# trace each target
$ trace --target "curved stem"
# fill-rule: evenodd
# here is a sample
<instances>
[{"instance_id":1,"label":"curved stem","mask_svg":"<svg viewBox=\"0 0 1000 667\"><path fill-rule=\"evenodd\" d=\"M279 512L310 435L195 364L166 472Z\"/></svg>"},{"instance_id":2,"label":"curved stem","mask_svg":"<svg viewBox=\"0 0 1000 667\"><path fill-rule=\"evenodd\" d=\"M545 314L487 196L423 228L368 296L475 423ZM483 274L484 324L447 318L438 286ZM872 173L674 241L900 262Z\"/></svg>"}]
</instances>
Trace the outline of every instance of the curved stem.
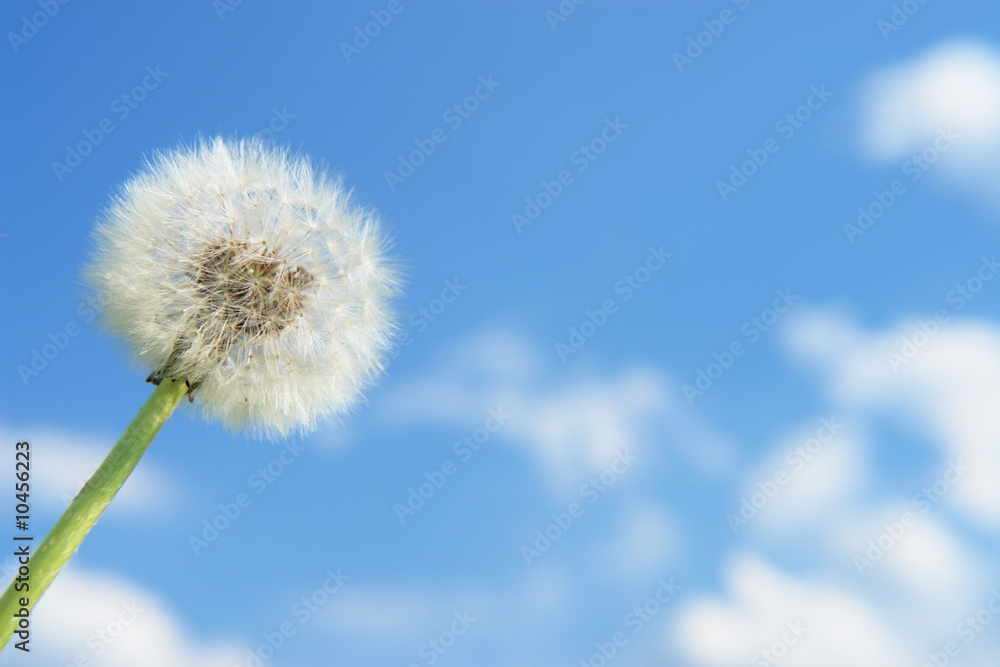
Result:
<instances>
[{"instance_id":1,"label":"curved stem","mask_svg":"<svg viewBox=\"0 0 1000 667\"><path fill-rule=\"evenodd\" d=\"M22 573L14 579L0 598L0 650L4 647L18 628L19 617L14 614L33 607L80 545L124 483L163 425L189 389L183 381L163 380L154 391L108 455L70 504L45 538L29 558L27 565L29 571L26 576ZM28 583L27 590L16 590L15 585L19 579Z\"/></svg>"}]
</instances>

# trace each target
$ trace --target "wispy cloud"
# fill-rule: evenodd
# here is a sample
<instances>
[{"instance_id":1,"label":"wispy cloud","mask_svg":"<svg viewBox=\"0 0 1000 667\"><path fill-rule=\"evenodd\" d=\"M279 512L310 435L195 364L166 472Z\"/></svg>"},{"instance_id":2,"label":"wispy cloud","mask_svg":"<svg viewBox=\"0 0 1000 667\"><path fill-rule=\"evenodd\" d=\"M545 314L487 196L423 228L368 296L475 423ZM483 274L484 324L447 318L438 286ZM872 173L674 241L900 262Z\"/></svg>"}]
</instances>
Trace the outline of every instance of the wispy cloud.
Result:
<instances>
[{"instance_id":1,"label":"wispy cloud","mask_svg":"<svg viewBox=\"0 0 1000 667\"><path fill-rule=\"evenodd\" d=\"M115 444L113 439L85 433L72 433L47 426L17 425L8 423L0 425L0 438L7 443L25 439L31 442L31 455L33 468L32 483L33 500L38 508L56 514L61 513ZM130 476L116 500L108 509L108 516L160 515L174 506L177 498L176 482L164 471L146 459ZM13 456L0 458L0 476L13 479Z\"/></svg>"},{"instance_id":2,"label":"wispy cloud","mask_svg":"<svg viewBox=\"0 0 1000 667\"><path fill-rule=\"evenodd\" d=\"M957 186L968 189L998 205L1000 201L995 185L1000 174L1000 51L987 44L970 40L956 40L941 44L905 62L876 71L869 78L863 92L859 141L864 155L881 162L902 162L928 152L928 162L941 162L935 169ZM936 137L948 127L958 137L954 145L938 156L932 155Z\"/></svg>"},{"instance_id":3,"label":"wispy cloud","mask_svg":"<svg viewBox=\"0 0 1000 667\"><path fill-rule=\"evenodd\" d=\"M688 658L698 665L726 666L740 664L781 664L790 667L823 667L848 664L860 667L907 667L909 653L892 628L875 608L862 597L822 578L793 576L756 555L739 553L726 564L725 577L726 593L722 596L701 596L685 604L676 627L676 641Z\"/></svg>"},{"instance_id":4,"label":"wispy cloud","mask_svg":"<svg viewBox=\"0 0 1000 667\"><path fill-rule=\"evenodd\" d=\"M13 649L6 652L3 664L46 667L54 665L89 665L93 667L174 667L181 665L192 667L231 667L243 660L245 650L237 643L220 638L210 641L195 637L168 604L152 592L118 576L70 567L63 573L33 613L31 653L14 655Z\"/></svg>"},{"instance_id":5,"label":"wispy cloud","mask_svg":"<svg viewBox=\"0 0 1000 667\"><path fill-rule=\"evenodd\" d=\"M727 440L707 427L681 401L677 383L650 365L632 365L608 374L584 370L559 377L547 367L537 347L520 336L506 332L488 332L459 343L424 375L403 380L389 392L381 406L384 421L399 427L416 423L433 423L460 428L471 428L480 423L489 408L501 405L512 416L498 437L528 450L556 487L564 490L610 465L620 451L630 448L638 453L652 448L673 450L700 468L717 471L729 467L733 455Z\"/></svg>"},{"instance_id":6,"label":"wispy cloud","mask_svg":"<svg viewBox=\"0 0 1000 667\"><path fill-rule=\"evenodd\" d=\"M941 501L990 526L1000 525L1000 451L996 445L1000 437L1000 327L983 321L957 320L933 326L932 318L912 319L875 331L865 331L843 312L817 309L792 321L787 331L787 345L800 358L820 368L823 391L839 406L863 412L881 412L896 415L910 428L917 426L941 449L941 468L950 460L962 460L969 469L958 484Z\"/></svg>"}]
</instances>

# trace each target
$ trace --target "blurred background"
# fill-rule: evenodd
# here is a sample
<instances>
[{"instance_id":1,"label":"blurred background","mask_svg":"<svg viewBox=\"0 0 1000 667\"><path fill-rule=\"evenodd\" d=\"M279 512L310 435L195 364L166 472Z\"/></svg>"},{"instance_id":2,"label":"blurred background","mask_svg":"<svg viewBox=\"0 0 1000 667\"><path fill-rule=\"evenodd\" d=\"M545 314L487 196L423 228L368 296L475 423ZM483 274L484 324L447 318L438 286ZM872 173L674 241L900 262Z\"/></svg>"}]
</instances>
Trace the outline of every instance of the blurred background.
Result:
<instances>
[{"instance_id":1,"label":"blurred background","mask_svg":"<svg viewBox=\"0 0 1000 667\"><path fill-rule=\"evenodd\" d=\"M1000 649L1000 483L1000 227L1000 6L985 0L816 3L558 0L485 3L373 0L332 3L189 0L139 2L7 1L3 8L0 242L4 328L0 479L12 480L13 442L29 438L34 451L34 530L40 539L150 393L122 346L104 333L79 281L95 216L148 153L206 136L262 136L315 157L383 215L409 274L400 338L388 375L356 414L307 438L272 445L232 436L183 406L35 613L31 656L7 648L0 664L85 667L413 665L992 666Z\"/></svg>"}]
</instances>

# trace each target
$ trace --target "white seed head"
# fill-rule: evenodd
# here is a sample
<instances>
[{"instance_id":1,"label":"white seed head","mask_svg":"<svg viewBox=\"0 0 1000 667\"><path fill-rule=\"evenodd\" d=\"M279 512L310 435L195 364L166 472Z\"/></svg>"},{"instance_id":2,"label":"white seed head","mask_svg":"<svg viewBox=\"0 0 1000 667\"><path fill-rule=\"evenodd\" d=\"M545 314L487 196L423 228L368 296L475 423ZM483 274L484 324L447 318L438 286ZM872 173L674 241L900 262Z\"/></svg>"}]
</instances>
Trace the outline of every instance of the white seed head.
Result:
<instances>
[{"instance_id":1,"label":"white seed head","mask_svg":"<svg viewBox=\"0 0 1000 667\"><path fill-rule=\"evenodd\" d=\"M220 420L231 429L274 438L312 430L320 419L342 414L358 403L365 388L381 373L394 329L393 302L401 287L375 214L352 204L349 193L304 159L256 140L231 141L219 138L154 156L140 173L127 182L105 211L96 231L97 249L86 274L105 309L105 323L125 340L155 383L167 378L188 381L205 415Z\"/></svg>"}]
</instances>

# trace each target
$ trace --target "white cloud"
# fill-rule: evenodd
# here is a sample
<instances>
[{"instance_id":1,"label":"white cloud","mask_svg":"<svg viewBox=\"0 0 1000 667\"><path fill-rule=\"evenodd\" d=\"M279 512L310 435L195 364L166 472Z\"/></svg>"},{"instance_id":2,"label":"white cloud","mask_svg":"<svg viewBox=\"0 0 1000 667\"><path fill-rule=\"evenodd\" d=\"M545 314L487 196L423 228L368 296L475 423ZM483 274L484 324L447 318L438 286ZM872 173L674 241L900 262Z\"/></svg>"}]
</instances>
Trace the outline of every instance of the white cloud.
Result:
<instances>
[{"instance_id":1,"label":"white cloud","mask_svg":"<svg viewBox=\"0 0 1000 667\"><path fill-rule=\"evenodd\" d=\"M970 41L955 41L938 46L907 63L877 72L872 76L867 85L862 133L862 147L876 159L895 160L928 147L941 127L952 126L961 133L964 141L979 150L1000 144L1000 52L988 45Z\"/></svg>"},{"instance_id":2,"label":"white cloud","mask_svg":"<svg viewBox=\"0 0 1000 667\"><path fill-rule=\"evenodd\" d=\"M857 497L869 481L866 446L850 427L837 418L825 417L803 425L779 442L761 464L754 467L745 478L741 497L750 500L755 497L766 502L749 524L749 531L763 530L768 538L778 537L802 543L804 534L820 540L831 537L823 531L831 522L857 503Z\"/></svg>"},{"instance_id":3,"label":"white cloud","mask_svg":"<svg viewBox=\"0 0 1000 667\"><path fill-rule=\"evenodd\" d=\"M544 365L536 348L520 337L506 332L488 332L457 343L436 366L435 373L394 386L382 403L382 418L388 422L401 425L417 422L438 422L465 425L484 419L485 405L492 407L501 402L513 402L539 380Z\"/></svg>"},{"instance_id":4,"label":"white cloud","mask_svg":"<svg viewBox=\"0 0 1000 667\"><path fill-rule=\"evenodd\" d=\"M421 590L407 590L389 587L369 587L348 588L336 596L326 617L330 625L346 635L370 641L385 641L392 638L398 641L414 641L433 630L432 620L437 613L448 614L432 596Z\"/></svg>"},{"instance_id":5,"label":"white cloud","mask_svg":"<svg viewBox=\"0 0 1000 667\"><path fill-rule=\"evenodd\" d=\"M908 528L880 561L866 571L866 579L882 576L893 581L897 590L925 604L932 603L934 614L926 613L927 606L922 605L914 622L961 618L962 612L971 607L989 577L988 569L980 562L946 525L931 514L922 514L910 506L894 506L882 512L870 512L866 518L853 521L857 537L854 554L864 554L868 541L884 533L886 524L898 523L903 512L910 512L917 523Z\"/></svg>"},{"instance_id":6,"label":"white cloud","mask_svg":"<svg viewBox=\"0 0 1000 667\"><path fill-rule=\"evenodd\" d=\"M434 423L470 430L481 425L489 408L501 406L512 416L497 437L526 446L558 489L565 491L587 476L608 467L620 451L630 448L641 458L653 442L662 446L664 438L701 468L718 469L730 465L731 453L728 443L705 427L682 406L677 385L651 366L633 366L610 375L576 371L561 382L547 381L545 361L536 347L517 335L501 332L490 332L460 343L426 376L402 382L388 392L380 408L383 422L399 426L415 423Z\"/></svg>"},{"instance_id":7,"label":"white cloud","mask_svg":"<svg viewBox=\"0 0 1000 667\"><path fill-rule=\"evenodd\" d=\"M870 77L864 90L860 135L861 149L871 158L886 162L902 162L932 146L942 128L952 128L959 136L954 146L948 149L935 170L951 177L956 184L973 188L999 202L994 184L1000 173L1000 51L990 45L970 40L956 40L939 45L908 62L878 71Z\"/></svg>"},{"instance_id":8,"label":"white cloud","mask_svg":"<svg viewBox=\"0 0 1000 667\"><path fill-rule=\"evenodd\" d=\"M727 597L704 596L687 601L679 615L672 640L694 664L726 667L737 664L770 664L760 651L773 650L772 659L787 667L838 667L842 665L861 667L910 667L914 655L896 638L894 629L885 623L878 611L862 598L836 585L813 579L788 575L755 556L741 555L732 559L726 569Z\"/></svg>"},{"instance_id":9,"label":"white cloud","mask_svg":"<svg viewBox=\"0 0 1000 667\"><path fill-rule=\"evenodd\" d=\"M800 360L820 369L819 381L830 403L831 413L846 426L774 496L752 522L744 539L797 565L794 571L741 551L724 568L722 593L688 596L674 624L670 642L695 665L772 664L760 651L771 648L771 659L789 667L849 665L889 667L920 664L950 641L957 640L965 664L986 665L997 643L986 636L976 637L974 646L958 635L958 624L983 606L989 595L989 562L951 525L948 504L993 528L1000 508L994 482L1000 475L1000 409L1000 330L985 323L958 320L934 330L915 319L874 331L864 330L841 310L808 310L788 320L784 333L786 346ZM910 490L886 484L898 471L874 467L869 460L874 444L864 431L872 416L895 414L908 429L918 428L942 453L925 482L936 498L916 500L924 484ZM741 494L758 490L757 482L773 479L775 470L790 470L786 454L815 433L815 426L807 423L772 448L743 480ZM968 471L945 485L948 460L963 459ZM919 343L895 369L887 354L899 351L905 340ZM862 575L857 570L856 556L873 559ZM804 628L799 638L788 627ZM915 331L934 332L914 338Z\"/></svg>"},{"instance_id":10,"label":"white cloud","mask_svg":"<svg viewBox=\"0 0 1000 667\"><path fill-rule=\"evenodd\" d=\"M231 667L244 658L246 649L227 641L206 642L194 639L166 603L151 592L116 576L69 567L59 577L32 613L31 653L25 654L8 649L1 664L32 666L88 665L92 667L178 667Z\"/></svg>"},{"instance_id":11,"label":"white cloud","mask_svg":"<svg viewBox=\"0 0 1000 667\"><path fill-rule=\"evenodd\" d=\"M40 509L60 514L112 448L115 441L92 435L66 432L55 428L4 424L0 426L0 438L4 442L14 442L25 439L31 441L32 489L33 500ZM176 498L180 497L171 478L145 458L129 478L107 511L108 516L160 514L174 506ZM13 456L0 458L0 477L13 478Z\"/></svg>"},{"instance_id":12,"label":"white cloud","mask_svg":"<svg viewBox=\"0 0 1000 667\"><path fill-rule=\"evenodd\" d=\"M375 585L356 583L336 596L323 612L318 630L342 648L346 646L366 658L369 663L427 664L426 643L451 627L456 615L475 622L448 647L447 661L451 664L550 664L544 656L561 645L553 638L563 632L578 603L579 581L558 565L543 564L485 588L473 586L386 584Z\"/></svg>"},{"instance_id":13,"label":"white cloud","mask_svg":"<svg viewBox=\"0 0 1000 667\"><path fill-rule=\"evenodd\" d=\"M969 320L955 320L944 326L933 336L923 336L919 321L902 322L879 332L864 332L843 313L832 311L814 311L789 320L786 339L791 350L801 358L820 365L827 393L839 405L865 411L882 410L899 414L907 427L918 426L941 447L940 475L944 473L949 461L962 461L968 469L942 499L974 518L993 526L1000 525L1000 451L1000 352L1000 330L991 324ZM905 349L907 342L915 347Z\"/></svg>"},{"instance_id":14,"label":"white cloud","mask_svg":"<svg viewBox=\"0 0 1000 667\"><path fill-rule=\"evenodd\" d=\"M524 417L512 422L512 434L525 440L550 472L562 483L570 485L589 474L607 468L619 453L627 450L640 451L649 443L649 424L668 409L666 385L659 375L646 369L632 369L612 378L587 378L533 398L521 397L513 412Z\"/></svg>"},{"instance_id":15,"label":"white cloud","mask_svg":"<svg viewBox=\"0 0 1000 667\"><path fill-rule=\"evenodd\" d=\"M683 534L675 517L659 504L645 500L631 499L618 510L617 530L605 540L598 540L594 549L594 578L598 580L609 578L633 583L652 581L674 567L672 561L681 552L683 545Z\"/></svg>"}]
</instances>

